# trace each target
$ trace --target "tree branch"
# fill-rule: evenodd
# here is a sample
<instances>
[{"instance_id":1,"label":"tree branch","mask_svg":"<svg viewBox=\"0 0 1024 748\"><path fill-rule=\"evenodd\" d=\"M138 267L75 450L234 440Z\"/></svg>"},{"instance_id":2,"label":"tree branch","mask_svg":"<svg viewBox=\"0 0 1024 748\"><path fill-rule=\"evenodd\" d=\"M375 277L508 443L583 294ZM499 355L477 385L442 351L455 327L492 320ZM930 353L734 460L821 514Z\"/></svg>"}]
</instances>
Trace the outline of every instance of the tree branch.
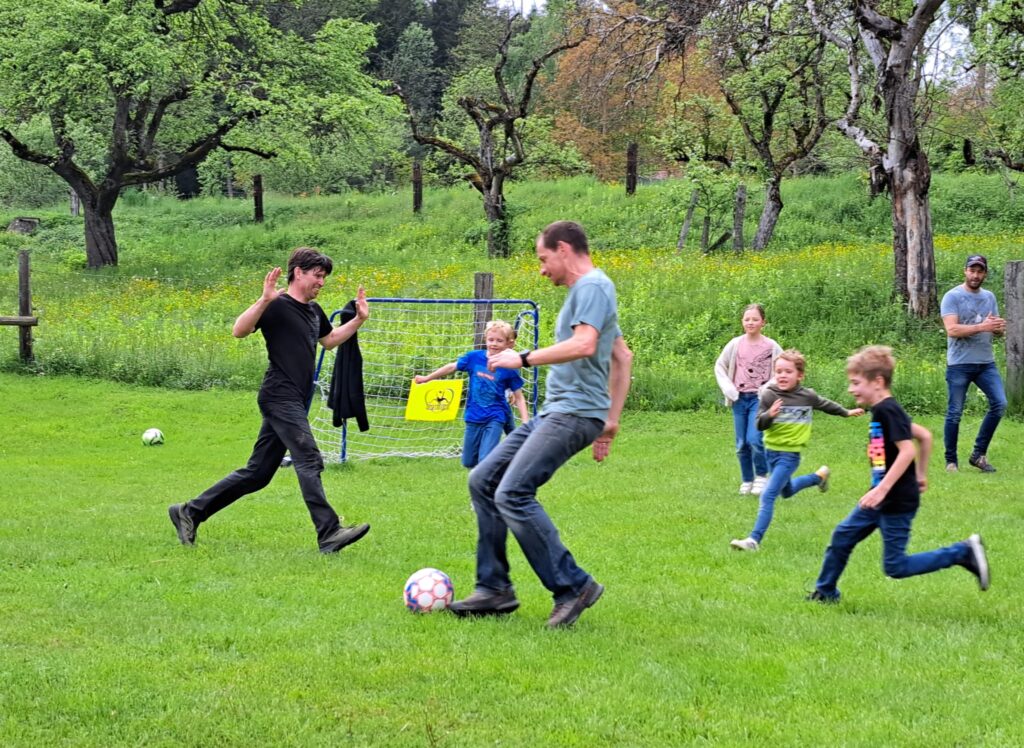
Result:
<instances>
[{"instance_id":1,"label":"tree branch","mask_svg":"<svg viewBox=\"0 0 1024 748\"><path fill-rule=\"evenodd\" d=\"M222 150L230 152L246 152L267 160L274 158L279 154L275 151L265 151L246 146L234 146L221 142L218 147Z\"/></svg>"}]
</instances>

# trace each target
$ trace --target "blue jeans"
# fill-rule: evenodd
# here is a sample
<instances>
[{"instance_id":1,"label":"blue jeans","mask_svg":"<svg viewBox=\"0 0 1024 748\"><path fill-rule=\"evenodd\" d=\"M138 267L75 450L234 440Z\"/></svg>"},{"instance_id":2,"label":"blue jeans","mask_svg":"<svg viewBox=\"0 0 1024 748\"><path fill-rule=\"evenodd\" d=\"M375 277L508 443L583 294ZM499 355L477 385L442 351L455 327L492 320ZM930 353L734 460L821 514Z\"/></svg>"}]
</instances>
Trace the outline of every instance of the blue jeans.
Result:
<instances>
[{"instance_id":1,"label":"blue jeans","mask_svg":"<svg viewBox=\"0 0 1024 748\"><path fill-rule=\"evenodd\" d=\"M905 551L910 537L911 525L916 512L897 514L886 514L874 509L866 509L856 506L851 512L833 531L830 544L826 550L821 572L815 586L823 596L835 599L839 597L837 582L842 573L855 546L871 535L876 528L880 528L883 545L883 570L886 575L896 579L929 573L955 565L963 565L970 557L970 546L964 541L936 550L907 555Z\"/></svg>"},{"instance_id":2,"label":"blue jeans","mask_svg":"<svg viewBox=\"0 0 1024 748\"><path fill-rule=\"evenodd\" d=\"M537 489L546 483L560 466L593 442L603 429L603 420L559 413L552 413L532 419L515 430L469 474L469 488L478 523L476 589L499 592L512 588L506 546L508 531L512 532L532 568L546 588L552 592L556 603L561 603L578 596L591 578L576 562L561 540L557 530L536 497Z\"/></svg>"},{"instance_id":3,"label":"blue jeans","mask_svg":"<svg viewBox=\"0 0 1024 748\"><path fill-rule=\"evenodd\" d=\"M947 366L946 375L948 394L948 406L944 427L945 458L947 463L958 463L957 447L960 422L969 385L973 382L984 394L988 402L988 409L980 426L972 454L985 455L997 427L1007 407L1007 399L997 366L994 362L983 364L960 364Z\"/></svg>"},{"instance_id":4,"label":"blue jeans","mask_svg":"<svg viewBox=\"0 0 1024 748\"><path fill-rule=\"evenodd\" d=\"M302 402L260 402L259 406L263 417L261 428L247 464L229 475L186 504L187 509L196 522L205 521L241 497L259 490L268 485L279 467L286 451L290 453L303 497L321 543L340 527L339 517L326 499L321 479L324 464L309 424L306 407Z\"/></svg>"},{"instance_id":5,"label":"blue jeans","mask_svg":"<svg viewBox=\"0 0 1024 748\"><path fill-rule=\"evenodd\" d=\"M505 421L491 421L482 423L466 422L461 461L463 466L467 468L473 468L487 456L500 442L505 424Z\"/></svg>"},{"instance_id":6,"label":"blue jeans","mask_svg":"<svg viewBox=\"0 0 1024 748\"><path fill-rule=\"evenodd\" d=\"M792 477L799 465L801 456L799 452L778 452L766 448L767 462L770 472L768 481L759 497L759 511L750 537L760 543L772 520L775 501L779 495L786 499L804 489L821 483L821 479L817 474L813 473L794 478Z\"/></svg>"},{"instance_id":7,"label":"blue jeans","mask_svg":"<svg viewBox=\"0 0 1024 748\"><path fill-rule=\"evenodd\" d=\"M761 433L756 426L756 418L759 402L757 393L741 393L732 406L737 457L739 461L742 482L750 482L754 480L755 475L763 476L768 474L768 470Z\"/></svg>"}]
</instances>

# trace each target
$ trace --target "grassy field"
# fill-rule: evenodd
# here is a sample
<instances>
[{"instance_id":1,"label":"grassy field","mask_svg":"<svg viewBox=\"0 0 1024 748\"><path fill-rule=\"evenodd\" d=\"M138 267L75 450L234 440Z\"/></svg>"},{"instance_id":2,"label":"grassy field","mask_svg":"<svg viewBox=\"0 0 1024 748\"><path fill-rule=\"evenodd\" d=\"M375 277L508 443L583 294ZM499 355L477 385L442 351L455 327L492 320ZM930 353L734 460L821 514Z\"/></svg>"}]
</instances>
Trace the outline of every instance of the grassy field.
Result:
<instances>
[{"instance_id":1,"label":"grassy field","mask_svg":"<svg viewBox=\"0 0 1024 748\"><path fill-rule=\"evenodd\" d=\"M731 421L725 412L628 415L611 459L600 466L582 455L561 470L540 495L580 563L608 587L604 598L570 631L545 631L551 601L515 547L510 553L522 609L505 620L462 621L443 614L412 616L401 605L402 582L415 569L432 564L450 573L461 596L473 587L474 524L462 470L454 460L401 460L330 467L324 475L329 498L349 519L374 525L366 539L335 557L321 557L292 475L284 470L268 488L202 525L195 549L178 546L165 507L191 497L246 459L259 420L251 391L170 391L59 377L2 376L0 380L0 464L4 467L0 521L0 744L7 746L320 746L678 746L682 745L1007 746L1024 744L1024 675L1020 669L1024 510L1019 453L1024 424L1004 422L989 454L999 473L945 474L936 463L910 548L918 551L983 532L990 551L994 587L984 594L960 568L897 582L882 577L877 536L860 546L841 584L844 602L831 608L805 603L831 529L851 507L867 482L865 421L818 416L804 468L830 463L835 475L830 493L805 492L781 504L760 554L736 554L727 541L750 530L757 503L735 494L738 477L731 450ZM139 434L150 425L164 429L167 445L143 448ZM965 442L979 422L973 416L964 421ZM940 418L924 417L923 423L940 435Z\"/></svg>"}]
</instances>

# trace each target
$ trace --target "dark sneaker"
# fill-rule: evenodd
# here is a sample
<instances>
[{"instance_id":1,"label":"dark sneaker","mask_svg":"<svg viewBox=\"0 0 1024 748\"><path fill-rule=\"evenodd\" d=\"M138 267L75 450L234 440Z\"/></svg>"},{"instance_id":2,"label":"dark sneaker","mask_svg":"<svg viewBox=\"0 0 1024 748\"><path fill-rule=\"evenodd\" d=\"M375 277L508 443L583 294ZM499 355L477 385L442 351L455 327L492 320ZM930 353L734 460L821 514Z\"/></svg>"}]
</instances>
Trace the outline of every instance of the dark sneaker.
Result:
<instances>
[{"instance_id":1,"label":"dark sneaker","mask_svg":"<svg viewBox=\"0 0 1024 748\"><path fill-rule=\"evenodd\" d=\"M369 524L363 524L348 526L342 526L320 544L319 548L320 552L325 554L336 553L346 546L356 542L366 535L370 528Z\"/></svg>"},{"instance_id":2,"label":"dark sneaker","mask_svg":"<svg viewBox=\"0 0 1024 748\"><path fill-rule=\"evenodd\" d=\"M605 587L591 578L581 591L579 595L563 603L555 605L547 623L548 628L559 628L568 627L574 624L584 610L595 604L603 593Z\"/></svg>"},{"instance_id":3,"label":"dark sneaker","mask_svg":"<svg viewBox=\"0 0 1024 748\"><path fill-rule=\"evenodd\" d=\"M984 591L988 589L990 585L990 575L986 552L981 536L978 534L973 534L966 541L970 550L970 556L962 565L969 571L977 577L978 583L981 590Z\"/></svg>"},{"instance_id":4,"label":"dark sneaker","mask_svg":"<svg viewBox=\"0 0 1024 748\"><path fill-rule=\"evenodd\" d=\"M972 454L968 461L970 465L986 473L992 473L996 472L996 468L989 463L985 455Z\"/></svg>"},{"instance_id":5,"label":"dark sneaker","mask_svg":"<svg viewBox=\"0 0 1024 748\"><path fill-rule=\"evenodd\" d=\"M187 509L187 505L183 503L170 506L168 510L169 516L172 523L175 527L180 541L183 545L191 546L195 544L196 538L196 524L190 515Z\"/></svg>"},{"instance_id":6,"label":"dark sneaker","mask_svg":"<svg viewBox=\"0 0 1024 748\"><path fill-rule=\"evenodd\" d=\"M483 589L476 590L465 599L453 602L448 609L458 617L505 615L514 612L519 606L519 602L512 588L499 592Z\"/></svg>"},{"instance_id":7,"label":"dark sneaker","mask_svg":"<svg viewBox=\"0 0 1024 748\"><path fill-rule=\"evenodd\" d=\"M827 595L817 590L815 590L805 598L806 601L817 602L823 604L838 604L840 600L840 594L838 593L831 595Z\"/></svg>"}]
</instances>

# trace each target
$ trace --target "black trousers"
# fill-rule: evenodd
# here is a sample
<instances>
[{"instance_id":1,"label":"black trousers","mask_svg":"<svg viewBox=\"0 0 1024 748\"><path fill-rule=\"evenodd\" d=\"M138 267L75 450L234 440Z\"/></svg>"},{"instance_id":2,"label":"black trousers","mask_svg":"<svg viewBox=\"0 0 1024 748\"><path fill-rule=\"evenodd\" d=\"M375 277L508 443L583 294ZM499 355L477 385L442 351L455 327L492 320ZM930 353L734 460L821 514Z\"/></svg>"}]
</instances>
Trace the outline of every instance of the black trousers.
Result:
<instances>
[{"instance_id":1,"label":"black trousers","mask_svg":"<svg viewBox=\"0 0 1024 748\"><path fill-rule=\"evenodd\" d=\"M299 402L259 402L263 419L260 431L247 464L216 483L186 505L189 512L195 521L202 522L242 497L259 490L268 485L278 469L287 449L291 456L302 494L317 533L318 543L322 542L340 527L339 517L326 499L321 479L324 463L308 422L306 408Z\"/></svg>"}]
</instances>

